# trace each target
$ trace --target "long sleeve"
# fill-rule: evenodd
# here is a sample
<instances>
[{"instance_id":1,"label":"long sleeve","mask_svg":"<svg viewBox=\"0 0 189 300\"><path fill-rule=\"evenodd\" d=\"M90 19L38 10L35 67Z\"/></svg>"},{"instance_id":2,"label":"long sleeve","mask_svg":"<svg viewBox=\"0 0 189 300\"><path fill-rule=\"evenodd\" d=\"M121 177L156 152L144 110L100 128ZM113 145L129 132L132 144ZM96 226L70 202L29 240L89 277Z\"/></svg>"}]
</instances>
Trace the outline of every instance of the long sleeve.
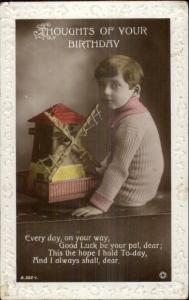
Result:
<instances>
[{"instance_id":1,"label":"long sleeve","mask_svg":"<svg viewBox=\"0 0 189 300\"><path fill-rule=\"evenodd\" d=\"M129 174L129 167L133 158L136 153L139 146L141 142L142 137L142 133L140 129L135 127L130 126L120 125L116 132L115 137L113 148L113 155L111 163L108 166L105 172L101 183L99 187L94 194L90 200L92 204L104 211L108 210L123 184L126 181Z\"/></svg>"},{"instance_id":2,"label":"long sleeve","mask_svg":"<svg viewBox=\"0 0 189 300\"><path fill-rule=\"evenodd\" d=\"M108 161L111 155L111 152L108 152L108 153L101 163L101 166L104 168L106 168L108 163Z\"/></svg>"}]
</instances>

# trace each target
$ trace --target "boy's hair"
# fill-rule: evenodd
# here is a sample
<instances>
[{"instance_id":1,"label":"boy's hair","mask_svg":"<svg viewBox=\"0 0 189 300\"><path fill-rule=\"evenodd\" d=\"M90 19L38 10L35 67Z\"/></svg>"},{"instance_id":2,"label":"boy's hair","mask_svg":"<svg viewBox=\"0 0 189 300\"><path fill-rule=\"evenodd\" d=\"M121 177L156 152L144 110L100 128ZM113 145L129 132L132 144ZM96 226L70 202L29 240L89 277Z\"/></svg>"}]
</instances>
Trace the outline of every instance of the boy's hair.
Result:
<instances>
[{"instance_id":1,"label":"boy's hair","mask_svg":"<svg viewBox=\"0 0 189 300\"><path fill-rule=\"evenodd\" d=\"M136 85L141 83L143 79L144 75L142 68L139 63L138 63L133 59L127 56L123 55L115 55L108 57L101 61L97 67L95 71L95 78L98 80L105 77L113 77L121 73L124 79L128 84L130 89L131 89Z\"/></svg>"}]
</instances>

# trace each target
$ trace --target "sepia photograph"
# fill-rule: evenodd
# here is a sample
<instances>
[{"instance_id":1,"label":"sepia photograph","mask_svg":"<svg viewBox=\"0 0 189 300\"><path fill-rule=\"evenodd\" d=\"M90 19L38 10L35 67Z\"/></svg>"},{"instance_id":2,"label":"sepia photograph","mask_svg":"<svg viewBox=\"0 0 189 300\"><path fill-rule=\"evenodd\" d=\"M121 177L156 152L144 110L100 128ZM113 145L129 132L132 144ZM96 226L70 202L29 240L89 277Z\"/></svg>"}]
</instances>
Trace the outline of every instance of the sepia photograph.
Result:
<instances>
[{"instance_id":1,"label":"sepia photograph","mask_svg":"<svg viewBox=\"0 0 189 300\"><path fill-rule=\"evenodd\" d=\"M17 281L72 281L171 281L171 226L170 107L170 21L166 19L121 19L113 20L103 19L93 20L16 20L16 135L17 157L16 163L17 201Z\"/></svg>"}]
</instances>

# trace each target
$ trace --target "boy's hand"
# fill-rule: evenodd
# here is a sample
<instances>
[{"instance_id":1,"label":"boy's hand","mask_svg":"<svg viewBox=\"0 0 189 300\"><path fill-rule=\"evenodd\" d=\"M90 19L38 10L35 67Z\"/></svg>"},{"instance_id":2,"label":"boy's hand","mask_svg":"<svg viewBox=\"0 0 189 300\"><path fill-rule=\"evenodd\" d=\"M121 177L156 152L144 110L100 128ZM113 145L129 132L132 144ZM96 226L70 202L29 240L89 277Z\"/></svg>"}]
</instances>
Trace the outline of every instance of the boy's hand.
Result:
<instances>
[{"instance_id":1,"label":"boy's hand","mask_svg":"<svg viewBox=\"0 0 189 300\"><path fill-rule=\"evenodd\" d=\"M89 206L91 205L87 206L77 209L73 211L72 216L80 217L81 216L85 217L94 215L98 215L103 213L103 211L93 206Z\"/></svg>"}]
</instances>

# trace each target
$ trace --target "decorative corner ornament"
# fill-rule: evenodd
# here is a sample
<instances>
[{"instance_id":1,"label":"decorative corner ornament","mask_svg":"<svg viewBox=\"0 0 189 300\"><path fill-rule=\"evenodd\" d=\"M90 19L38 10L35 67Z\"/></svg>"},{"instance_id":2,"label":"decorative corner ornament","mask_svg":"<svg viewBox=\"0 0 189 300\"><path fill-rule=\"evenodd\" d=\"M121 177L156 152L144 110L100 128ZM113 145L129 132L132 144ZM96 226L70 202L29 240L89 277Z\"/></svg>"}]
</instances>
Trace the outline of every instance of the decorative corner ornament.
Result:
<instances>
[{"instance_id":1,"label":"decorative corner ornament","mask_svg":"<svg viewBox=\"0 0 189 300\"><path fill-rule=\"evenodd\" d=\"M56 39L56 35L53 35L52 31L52 27L50 22L49 24L48 22L46 23L41 23L37 25L36 26L37 30L33 31L34 39L39 39L46 40L44 39L50 40L54 40Z\"/></svg>"}]
</instances>

